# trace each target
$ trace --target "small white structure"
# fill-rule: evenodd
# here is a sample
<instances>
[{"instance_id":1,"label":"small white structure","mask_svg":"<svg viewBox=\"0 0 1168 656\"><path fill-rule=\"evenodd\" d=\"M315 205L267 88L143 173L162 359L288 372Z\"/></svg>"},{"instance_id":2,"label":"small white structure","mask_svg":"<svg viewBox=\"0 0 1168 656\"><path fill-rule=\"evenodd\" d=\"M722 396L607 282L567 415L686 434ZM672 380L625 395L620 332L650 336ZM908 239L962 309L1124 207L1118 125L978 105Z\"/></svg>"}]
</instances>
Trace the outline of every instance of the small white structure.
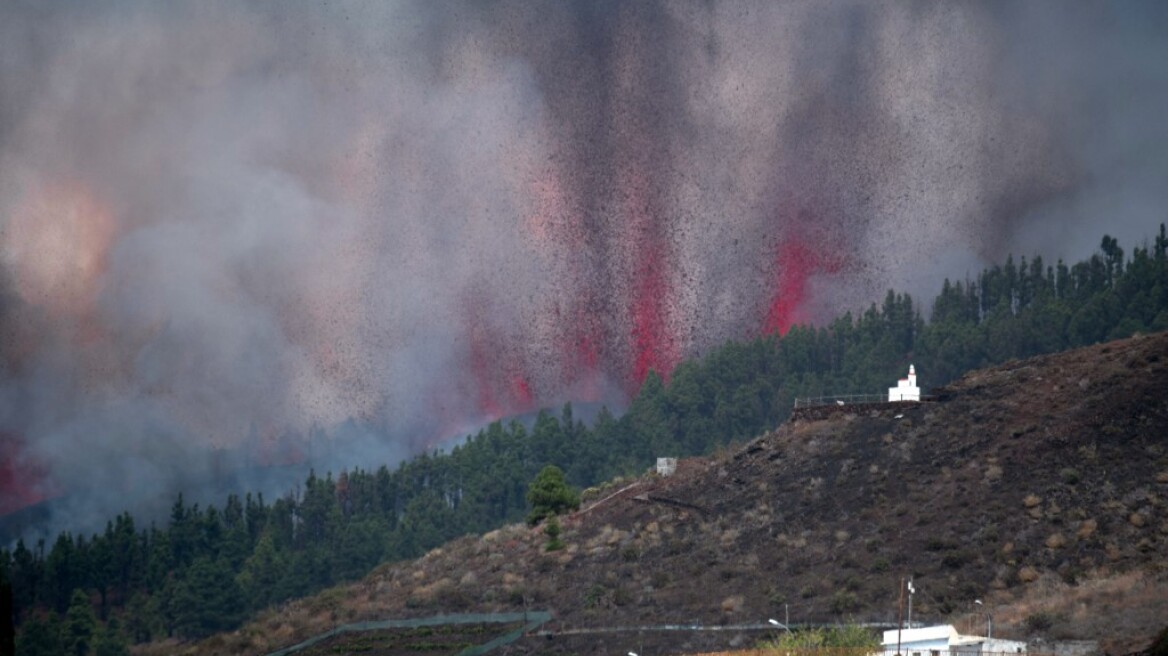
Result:
<instances>
[{"instance_id":1,"label":"small white structure","mask_svg":"<svg viewBox=\"0 0 1168 656\"><path fill-rule=\"evenodd\" d=\"M1024 654L1027 650L1027 644L1024 642L976 636L960 636L959 642L950 647L951 654L965 656L978 656L988 654L998 655L1003 654Z\"/></svg>"},{"instance_id":2,"label":"small white structure","mask_svg":"<svg viewBox=\"0 0 1168 656\"><path fill-rule=\"evenodd\" d=\"M915 370L914 366L910 364L908 376L905 380L900 378L896 387L889 388L888 402L909 401L920 401L920 389L917 385Z\"/></svg>"},{"instance_id":3,"label":"small white structure","mask_svg":"<svg viewBox=\"0 0 1168 656\"><path fill-rule=\"evenodd\" d=\"M979 656L985 654L1024 654L1028 650L1025 642L996 639L979 636L960 635L952 624L920 628L904 629L899 632L900 653L904 656ZM898 631L894 629L883 633L882 649L885 656L890 656L897 653Z\"/></svg>"},{"instance_id":4,"label":"small white structure","mask_svg":"<svg viewBox=\"0 0 1168 656\"><path fill-rule=\"evenodd\" d=\"M926 627L884 631L882 645L885 654L895 654L898 646L898 632L899 636L900 653L906 656L938 656L948 652L951 642L956 640L960 637L953 625Z\"/></svg>"},{"instance_id":5,"label":"small white structure","mask_svg":"<svg viewBox=\"0 0 1168 656\"><path fill-rule=\"evenodd\" d=\"M658 475L665 476L669 476L676 472L677 458L657 458L656 471Z\"/></svg>"}]
</instances>

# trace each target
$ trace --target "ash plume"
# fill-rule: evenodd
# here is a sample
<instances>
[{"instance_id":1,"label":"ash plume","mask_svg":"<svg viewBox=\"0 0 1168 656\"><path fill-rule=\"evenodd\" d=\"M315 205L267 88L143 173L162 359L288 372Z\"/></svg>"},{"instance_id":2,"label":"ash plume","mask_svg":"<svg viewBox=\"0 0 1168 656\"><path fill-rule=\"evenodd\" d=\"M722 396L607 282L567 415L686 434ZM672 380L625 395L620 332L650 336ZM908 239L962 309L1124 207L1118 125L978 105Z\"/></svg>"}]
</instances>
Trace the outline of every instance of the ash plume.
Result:
<instances>
[{"instance_id":1,"label":"ash plume","mask_svg":"<svg viewBox=\"0 0 1168 656\"><path fill-rule=\"evenodd\" d=\"M49 495L87 490L74 516L109 515L139 496L165 496L215 474L214 450L260 465L306 458L304 436L358 435L340 458L356 466L392 462L487 420L576 399L622 405L650 369L662 372L723 342L825 319L878 298L890 287L931 298L943 277L962 277L1012 252L1074 259L1089 254L1104 231L1130 244L1151 233L1168 201L1168 11L1161 2L1016 4L848 1L442 2L404 1L300 5L249 3L9 2L0 7L0 471L1 513Z\"/></svg>"}]
</instances>

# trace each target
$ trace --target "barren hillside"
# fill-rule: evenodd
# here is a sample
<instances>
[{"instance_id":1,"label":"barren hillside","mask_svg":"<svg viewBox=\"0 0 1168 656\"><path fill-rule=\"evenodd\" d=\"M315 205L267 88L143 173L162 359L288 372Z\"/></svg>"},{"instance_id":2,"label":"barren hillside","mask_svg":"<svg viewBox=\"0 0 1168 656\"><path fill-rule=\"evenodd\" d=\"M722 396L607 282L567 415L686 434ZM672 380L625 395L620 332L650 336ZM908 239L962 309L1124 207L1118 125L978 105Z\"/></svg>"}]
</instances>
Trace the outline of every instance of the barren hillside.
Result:
<instances>
[{"instance_id":1,"label":"barren hillside","mask_svg":"<svg viewBox=\"0 0 1168 656\"><path fill-rule=\"evenodd\" d=\"M266 653L343 622L455 612L549 608L556 618L544 627L554 633L585 628L675 624L730 625L758 623L789 611L791 623L895 620L898 582L903 575L915 578L914 620L955 622L975 631L983 617L971 614L973 599L983 599L1000 636L1100 639L1111 654L1142 648L1168 620L1168 376L1168 334L1160 333L976 371L940 391L938 402L836 408L792 421L738 448L712 458L683 461L674 477L617 482L563 522L565 550L548 553L542 529L517 526L455 541L415 561L382 566L365 580L272 610L239 631L190 646L191 653ZM506 653L610 653L639 647L654 654L750 643L763 635L746 629L696 634L683 631L536 636L506 648ZM141 653L172 653L176 644L147 646Z\"/></svg>"}]
</instances>

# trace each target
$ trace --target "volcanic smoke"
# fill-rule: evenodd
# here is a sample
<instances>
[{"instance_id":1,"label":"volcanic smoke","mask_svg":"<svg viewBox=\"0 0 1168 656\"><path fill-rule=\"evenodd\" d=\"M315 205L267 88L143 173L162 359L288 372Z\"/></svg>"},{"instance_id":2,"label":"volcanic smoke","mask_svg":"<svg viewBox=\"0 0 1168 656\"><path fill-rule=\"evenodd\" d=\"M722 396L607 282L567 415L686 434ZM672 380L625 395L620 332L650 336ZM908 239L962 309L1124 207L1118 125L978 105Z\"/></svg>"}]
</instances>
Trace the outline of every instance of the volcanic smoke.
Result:
<instances>
[{"instance_id":1,"label":"volcanic smoke","mask_svg":"<svg viewBox=\"0 0 1168 656\"><path fill-rule=\"evenodd\" d=\"M353 464L389 463L490 420L574 400L623 406L652 370L667 378L678 363L730 340L780 332L867 305L892 287L931 299L942 277L961 278L1009 252L1071 258L1088 254L1104 231L1129 242L1149 233L1167 204L1168 14L1163 3L1036 2L1019 5L853 1L683 0L453 3L405 0L391 3L157 5L4 3L0 15L0 514L59 492L90 491L78 513L104 518L137 496L164 496L214 474L213 450L261 464L311 456L309 437L360 432L362 448L343 456Z\"/></svg>"}]
</instances>

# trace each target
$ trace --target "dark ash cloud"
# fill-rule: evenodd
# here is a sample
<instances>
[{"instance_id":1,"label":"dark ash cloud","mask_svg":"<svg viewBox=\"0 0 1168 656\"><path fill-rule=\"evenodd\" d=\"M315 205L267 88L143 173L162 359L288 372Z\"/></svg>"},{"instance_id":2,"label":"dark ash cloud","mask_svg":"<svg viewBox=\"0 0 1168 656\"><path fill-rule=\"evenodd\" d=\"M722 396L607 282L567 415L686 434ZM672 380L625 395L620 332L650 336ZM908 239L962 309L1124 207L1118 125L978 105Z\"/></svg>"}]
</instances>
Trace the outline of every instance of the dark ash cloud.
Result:
<instances>
[{"instance_id":1,"label":"dark ash cloud","mask_svg":"<svg viewBox=\"0 0 1168 656\"><path fill-rule=\"evenodd\" d=\"M961 277L1011 252L1078 259L1106 232L1129 244L1150 234L1168 204L1168 12L1162 3L702 2L498 2L343 2L313 7L257 3L5 3L0 11L0 415L7 470L38 472L8 483L10 499L88 489L78 515L105 517L138 496L159 495L220 475L222 453L246 467L309 457L304 451L349 435L335 461L366 465L396 459L495 417L574 399L621 404L649 368L662 370L720 343L865 305L891 286L931 298L943 277Z\"/></svg>"}]
</instances>

